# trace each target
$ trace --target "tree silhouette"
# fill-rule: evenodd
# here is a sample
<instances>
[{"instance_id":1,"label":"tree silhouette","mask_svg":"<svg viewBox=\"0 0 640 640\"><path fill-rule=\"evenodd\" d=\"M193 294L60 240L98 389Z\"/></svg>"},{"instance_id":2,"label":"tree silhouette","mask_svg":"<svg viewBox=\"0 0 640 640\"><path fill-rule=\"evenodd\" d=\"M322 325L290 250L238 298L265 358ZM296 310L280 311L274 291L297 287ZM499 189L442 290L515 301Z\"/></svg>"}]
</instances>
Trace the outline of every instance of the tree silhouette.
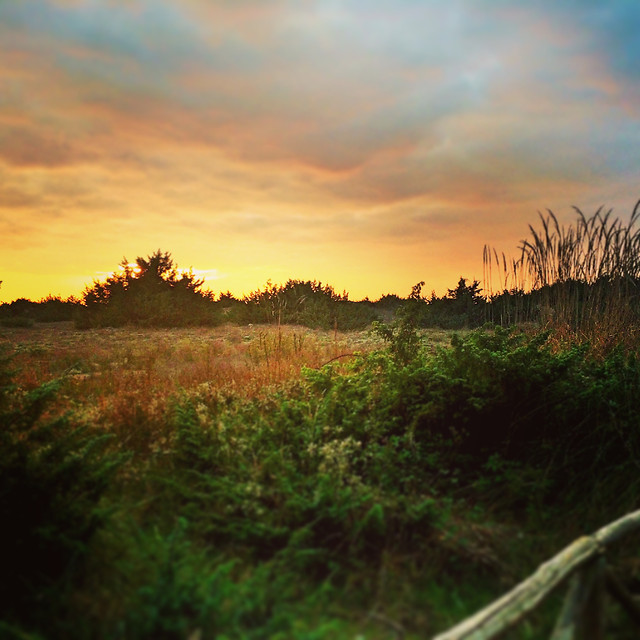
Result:
<instances>
[{"instance_id":1,"label":"tree silhouette","mask_svg":"<svg viewBox=\"0 0 640 640\"><path fill-rule=\"evenodd\" d=\"M120 269L112 274L103 282L96 281L83 292L83 301L86 311L82 324L86 326L116 326L126 324L153 326L178 326L212 321L210 304L213 300L212 294L200 291L205 280L196 278L191 270L180 273L170 254L159 249L146 258L137 257L133 267L125 256L120 264Z\"/></svg>"},{"instance_id":2,"label":"tree silhouette","mask_svg":"<svg viewBox=\"0 0 640 640\"><path fill-rule=\"evenodd\" d=\"M448 289L448 296L450 299L463 302L465 306L478 304L485 299L481 294L480 282L475 279L471 285L467 285L467 280L461 276L455 289Z\"/></svg>"}]
</instances>

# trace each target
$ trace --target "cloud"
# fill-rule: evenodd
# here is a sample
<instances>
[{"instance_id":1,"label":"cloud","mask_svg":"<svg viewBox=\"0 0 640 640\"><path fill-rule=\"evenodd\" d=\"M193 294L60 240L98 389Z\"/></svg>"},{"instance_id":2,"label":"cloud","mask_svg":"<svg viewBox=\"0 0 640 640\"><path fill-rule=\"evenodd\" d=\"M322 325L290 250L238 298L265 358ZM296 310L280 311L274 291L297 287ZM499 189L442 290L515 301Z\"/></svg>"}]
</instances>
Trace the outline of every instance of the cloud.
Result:
<instances>
[{"instance_id":1,"label":"cloud","mask_svg":"<svg viewBox=\"0 0 640 640\"><path fill-rule=\"evenodd\" d=\"M303 0L139 0L28 0L0 3L0 218L11 232L37 242L44 221L50 221L52 232L87 237L87 242L128 236L190 242L216 236L225 247L248 247L247 260L266 241L276 260L290 241L309 255L313 246L354 246L365 241L378 247L420 242L426 236L442 241L483 225L499 234L543 206L601 199L636 188L639 118L637 9L632 2L539 2L488 0Z\"/></svg>"},{"instance_id":2,"label":"cloud","mask_svg":"<svg viewBox=\"0 0 640 640\"><path fill-rule=\"evenodd\" d=\"M45 32L53 49L60 82L75 96L72 117L84 118L98 151L109 153L120 138L123 147L138 148L152 144L205 146L222 151L234 160L251 163L279 162L332 172L350 172L380 157L405 159L398 149L413 155L415 145L438 144L443 117L492 110L499 114L547 99L563 104L574 99L571 85L560 85L584 72L574 61L556 57L565 52L546 21L528 30L526 12L518 14L458 2L444 9L440 3L404 3L399 7L378 1L363 7L361 3L267 3L262 10L254 3L190 3L192 15L169 3L125 5L95 2L75 11L56 9L42 2L27 2L14 20L31 34ZM561 51L540 54L538 36L546 30L546 39ZM46 148L56 147L61 163L77 157L49 139ZM254 41L253 21L258 10L264 20L262 37ZM514 83L520 85L520 96L503 91ZM195 24L195 15L207 15L211 23ZM513 19L520 30L507 29L506 18ZM16 144L17 160L25 155L24 145ZM234 31L214 19L222 18L235 27ZM572 33L564 50L572 47Z\"/></svg>"},{"instance_id":3,"label":"cloud","mask_svg":"<svg viewBox=\"0 0 640 640\"><path fill-rule=\"evenodd\" d=\"M54 133L46 134L41 134L26 127L15 127L0 129L0 157L9 164L19 167L47 167L52 168L77 164L91 158L91 154L76 147L66 136Z\"/></svg>"}]
</instances>

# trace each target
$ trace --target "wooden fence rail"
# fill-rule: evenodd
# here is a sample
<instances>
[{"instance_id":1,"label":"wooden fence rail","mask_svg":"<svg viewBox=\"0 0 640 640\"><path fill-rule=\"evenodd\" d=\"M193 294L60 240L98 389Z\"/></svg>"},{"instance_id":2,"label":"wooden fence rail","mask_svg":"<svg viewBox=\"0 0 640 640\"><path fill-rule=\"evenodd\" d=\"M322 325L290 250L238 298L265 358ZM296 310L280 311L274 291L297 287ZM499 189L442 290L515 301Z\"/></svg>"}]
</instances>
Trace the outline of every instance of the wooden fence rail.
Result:
<instances>
[{"instance_id":1,"label":"wooden fence rail","mask_svg":"<svg viewBox=\"0 0 640 640\"><path fill-rule=\"evenodd\" d=\"M570 580L569 588L550 640L571 640L578 637L587 640L604 640L604 626L603 603L605 590L618 601L634 621L640 626L640 607L607 567L605 554L607 546L634 531L640 530L640 510L631 513L602 528L592 535L579 538L555 556L543 564L529 577L496 601L451 629L436 636L432 640L489 640L496 637L521 620L540 604L548 594L562 584Z\"/></svg>"}]
</instances>

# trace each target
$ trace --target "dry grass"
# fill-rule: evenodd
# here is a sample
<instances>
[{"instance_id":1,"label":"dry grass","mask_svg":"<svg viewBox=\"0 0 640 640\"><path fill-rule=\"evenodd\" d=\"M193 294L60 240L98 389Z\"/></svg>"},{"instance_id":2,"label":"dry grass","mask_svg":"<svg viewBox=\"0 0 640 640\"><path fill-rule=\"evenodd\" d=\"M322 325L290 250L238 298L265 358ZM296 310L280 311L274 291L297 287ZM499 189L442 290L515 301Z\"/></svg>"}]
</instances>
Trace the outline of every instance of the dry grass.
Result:
<instances>
[{"instance_id":1,"label":"dry grass","mask_svg":"<svg viewBox=\"0 0 640 640\"><path fill-rule=\"evenodd\" d=\"M71 323L38 324L33 328L4 328L0 330L0 342L8 346L20 386L30 388L56 378L64 378L62 397L66 398L70 406L119 403L135 396L150 402L182 390L189 391L205 384L212 390L237 389L249 397L267 386L284 382L298 376L302 367L319 367L331 359L356 352L366 352L381 346L381 342L366 331L343 333L315 330L292 326L225 326L212 328L150 329L122 328L107 328L84 331L76 330Z\"/></svg>"},{"instance_id":2,"label":"dry grass","mask_svg":"<svg viewBox=\"0 0 640 640\"><path fill-rule=\"evenodd\" d=\"M28 328L0 328L0 344L7 347L17 374L15 382L26 390L52 380L62 380L62 386L48 414L72 413L74 422L116 435L115 448L124 451L133 451L145 458L150 454L160 454L171 444L173 404L181 394L202 397L224 396L230 392L246 398L255 397L299 377L302 367L318 368L328 362L346 363L354 353L364 353L387 346L369 331L341 332L314 330L299 326L233 325L211 328L150 329L127 328L75 329L72 323L51 323ZM451 336L445 331L427 331L426 346L431 350L448 343Z\"/></svg>"}]
</instances>

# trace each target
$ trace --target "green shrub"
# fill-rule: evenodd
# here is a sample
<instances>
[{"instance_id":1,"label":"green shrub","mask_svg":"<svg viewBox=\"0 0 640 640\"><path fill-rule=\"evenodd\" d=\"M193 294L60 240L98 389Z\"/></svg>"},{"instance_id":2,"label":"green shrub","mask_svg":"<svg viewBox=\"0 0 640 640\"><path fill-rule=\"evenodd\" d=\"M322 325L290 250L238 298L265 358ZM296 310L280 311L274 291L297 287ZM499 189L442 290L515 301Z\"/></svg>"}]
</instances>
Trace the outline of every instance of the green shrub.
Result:
<instances>
[{"instance_id":1,"label":"green shrub","mask_svg":"<svg viewBox=\"0 0 640 640\"><path fill-rule=\"evenodd\" d=\"M529 335L514 330L485 328L463 336L453 336L451 346L429 354L417 346L415 333L400 331L397 324L385 329L390 342L389 355L377 353L353 363L351 374L334 376L330 369L308 373L310 382L323 397L315 415L345 436L359 440L363 454L353 455L352 466L368 476L368 483L409 487L428 482L444 488L485 481L490 476L495 487L499 481L513 499L528 502L552 496L568 496L589 486L612 486L622 478L627 478L638 461L640 422L633 398L640 380L640 367L636 357L618 349L602 361L591 358L588 345L570 346L560 350L550 341L548 332ZM487 465L490 460L504 460L499 473ZM629 484L623 494L628 502L632 492ZM518 474L523 481L513 481Z\"/></svg>"},{"instance_id":2,"label":"green shrub","mask_svg":"<svg viewBox=\"0 0 640 640\"><path fill-rule=\"evenodd\" d=\"M30 318L19 316L12 317L8 317L0 318L0 326L7 328L30 328L34 326L34 321Z\"/></svg>"},{"instance_id":3,"label":"green shrub","mask_svg":"<svg viewBox=\"0 0 640 640\"><path fill-rule=\"evenodd\" d=\"M0 535L0 549L3 578L0 582L0 618L10 624L25 625L25 629L46 630L50 616L67 603L66 599L81 574L83 562L92 536L105 520L106 514L100 507L100 501L121 458L103 453L106 436L93 436L84 429L72 426L67 418L47 419L43 414L58 390L56 381L27 391L13 386L5 358L0 391L0 520L3 524Z\"/></svg>"},{"instance_id":4,"label":"green shrub","mask_svg":"<svg viewBox=\"0 0 640 640\"><path fill-rule=\"evenodd\" d=\"M404 307L398 311L394 320L391 324L386 324L374 322L372 326L372 331L384 339L388 344L389 351L398 364L406 364L417 357L421 344L421 340L417 332L416 323L411 314L406 312L408 308Z\"/></svg>"}]
</instances>

